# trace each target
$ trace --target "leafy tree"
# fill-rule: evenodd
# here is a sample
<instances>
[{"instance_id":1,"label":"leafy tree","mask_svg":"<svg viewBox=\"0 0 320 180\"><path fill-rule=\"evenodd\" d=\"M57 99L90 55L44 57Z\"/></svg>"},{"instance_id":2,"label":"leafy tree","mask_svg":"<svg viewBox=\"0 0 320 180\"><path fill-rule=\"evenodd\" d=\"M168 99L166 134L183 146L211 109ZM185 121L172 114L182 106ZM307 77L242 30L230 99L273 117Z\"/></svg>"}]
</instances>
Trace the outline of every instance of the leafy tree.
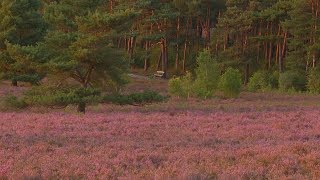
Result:
<instances>
[{"instance_id":1,"label":"leafy tree","mask_svg":"<svg viewBox=\"0 0 320 180\"><path fill-rule=\"evenodd\" d=\"M196 78L194 84L194 90L198 97L204 97L204 98L213 96L213 94L217 88L219 80L220 73L219 69L218 64L211 56L210 52L207 49L199 54L199 56L197 59L197 63L198 67L196 69Z\"/></svg>"}]
</instances>

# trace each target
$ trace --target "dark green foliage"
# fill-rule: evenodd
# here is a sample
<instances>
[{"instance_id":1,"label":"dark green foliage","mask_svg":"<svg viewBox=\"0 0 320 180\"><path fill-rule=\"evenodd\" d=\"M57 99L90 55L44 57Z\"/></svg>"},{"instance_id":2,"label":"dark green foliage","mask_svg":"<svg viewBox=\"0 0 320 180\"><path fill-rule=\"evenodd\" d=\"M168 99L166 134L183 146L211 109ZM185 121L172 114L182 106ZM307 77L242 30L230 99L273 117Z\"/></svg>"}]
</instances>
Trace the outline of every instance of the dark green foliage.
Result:
<instances>
[{"instance_id":1,"label":"dark green foliage","mask_svg":"<svg viewBox=\"0 0 320 180\"><path fill-rule=\"evenodd\" d=\"M34 46L43 39L47 29L47 26L40 12L41 4L40 0L4 0L0 2L0 70L5 75L1 77L14 82L20 81L29 82L33 84L38 84L41 78L40 77L34 57Z\"/></svg>"},{"instance_id":2,"label":"dark green foliage","mask_svg":"<svg viewBox=\"0 0 320 180\"><path fill-rule=\"evenodd\" d=\"M308 73L308 78L307 87L309 92L315 94L320 94L320 72L318 68L310 70L309 75Z\"/></svg>"},{"instance_id":3,"label":"dark green foliage","mask_svg":"<svg viewBox=\"0 0 320 180\"><path fill-rule=\"evenodd\" d=\"M102 8L103 4L101 0L91 0L93 1L81 0L72 1L66 0L62 0L55 3L51 3L46 7L45 18L50 25L50 30L42 42L38 45L41 56L37 57L44 62L40 65L46 72L48 83L54 85L50 87L52 93L45 96L37 95L38 91L34 92L31 97L31 102L41 103L51 105L59 105L78 104L78 108L80 112L85 112L86 103L95 102L99 102L99 97L95 91L96 89L115 92L128 82L127 73L129 62L125 55L125 51L118 48L114 45L113 40L123 31L127 30L131 25L131 19L135 18L136 12L130 9L122 11L118 10L112 13L108 13ZM61 85L68 88L61 90Z\"/></svg>"},{"instance_id":4,"label":"dark green foliage","mask_svg":"<svg viewBox=\"0 0 320 180\"><path fill-rule=\"evenodd\" d=\"M307 68L311 67L315 67L315 62L311 62L316 60L320 51L319 46L319 42L315 39L319 38L320 34L316 26L320 23L320 19L313 13L317 13L319 6L316 11L315 9L314 11L316 3L310 0L292 0L291 6L291 10L289 12L290 17L284 21L284 24L290 32L290 35L294 38L290 38L289 45L289 49L287 59L287 65L290 70L297 71L295 70L303 71Z\"/></svg>"},{"instance_id":5,"label":"dark green foliage","mask_svg":"<svg viewBox=\"0 0 320 180\"><path fill-rule=\"evenodd\" d=\"M224 73L220 79L219 86L219 88L223 93L225 97L232 98L238 97L241 91L242 82L241 77L241 73L237 70L232 68L228 68L226 72Z\"/></svg>"},{"instance_id":6,"label":"dark green foliage","mask_svg":"<svg viewBox=\"0 0 320 180\"><path fill-rule=\"evenodd\" d=\"M28 107L28 105L24 100L24 99L16 97L17 96L10 95L9 96L5 96L3 100L2 107L3 109L8 110L14 110L23 109L27 107Z\"/></svg>"},{"instance_id":7,"label":"dark green foliage","mask_svg":"<svg viewBox=\"0 0 320 180\"><path fill-rule=\"evenodd\" d=\"M281 73L279 79L279 86L280 90L285 91L291 90L296 91L305 91L307 82L306 76L304 73L300 73L296 71L286 71L288 72Z\"/></svg>"},{"instance_id":8,"label":"dark green foliage","mask_svg":"<svg viewBox=\"0 0 320 180\"><path fill-rule=\"evenodd\" d=\"M100 91L91 88L73 87L58 87L60 88L52 87L43 86L39 87L35 87L26 93L24 98L26 103L30 105L36 106L57 107L62 107L66 106L70 104L77 105L81 103L95 103L100 101L101 99Z\"/></svg>"},{"instance_id":9,"label":"dark green foliage","mask_svg":"<svg viewBox=\"0 0 320 180\"><path fill-rule=\"evenodd\" d=\"M46 25L39 11L41 6L41 0L2 0L0 7L0 21L1 25L0 32L0 47L3 47L5 41L8 41L9 43L21 45L21 46L34 45L42 39L46 31Z\"/></svg>"},{"instance_id":10,"label":"dark green foliage","mask_svg":"<svg viewBox=\"0 0 320 180\"><path fill-rule=\"evenodd\" d=\"M105 96L103 99L104 102L109 103L120 105L140 105L158 102L162 102L166 100L168 98L166 97L165 97L156 92L147 90L141 93L135 93L127 95L123 95L117 94Z\"/></svg>"}]
</instances>

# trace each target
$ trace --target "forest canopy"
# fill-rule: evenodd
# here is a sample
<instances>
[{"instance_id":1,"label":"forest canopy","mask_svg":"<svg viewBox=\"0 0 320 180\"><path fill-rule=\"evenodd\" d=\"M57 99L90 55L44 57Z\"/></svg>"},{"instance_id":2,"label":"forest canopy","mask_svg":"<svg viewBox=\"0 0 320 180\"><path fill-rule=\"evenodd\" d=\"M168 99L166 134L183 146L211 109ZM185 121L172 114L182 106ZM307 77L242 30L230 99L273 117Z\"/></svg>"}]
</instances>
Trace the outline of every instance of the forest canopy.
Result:
<instances>
[{"instance_id":1,"label":"forest canopy","mask_svg":"<svg viewBox=\"0 0 320 180\"><path fill-rule=\"evenodd\" d=\"M167 78L177 75L185 75L187 71L200 75L197 58L205 48L208 55L221 74L232 68L236 69L241 74L244 84L249 83L250 77L256 73L255 79L259 82L259 75L267 74L278 77L284 85L279 85L285 89L292 87L301 90L310 87L317 89L313 84L320 84L314 78L308 82L304 80L311 71L316 77L320 54L319 33L319 0L194 0L190 1L180 0L30 0L1 0L0 5L0 75L2 80L10 80L13 86L17 86L18 82L28 82L34 85L40 85L44 78L48 83L46 89L71 89L78 88L77 92L90 96L95 96L96 88L100 91L118 91L127 81L127 73L130 68L135 68L154 73L158 70L163 71L163 78ZM263 78L264 84L253 84L251 89L264 86L274 86L270 79ZM80 103L80 110L85 108L86 98L82 97L73 102Z\"/></svg>"}]
</instances>

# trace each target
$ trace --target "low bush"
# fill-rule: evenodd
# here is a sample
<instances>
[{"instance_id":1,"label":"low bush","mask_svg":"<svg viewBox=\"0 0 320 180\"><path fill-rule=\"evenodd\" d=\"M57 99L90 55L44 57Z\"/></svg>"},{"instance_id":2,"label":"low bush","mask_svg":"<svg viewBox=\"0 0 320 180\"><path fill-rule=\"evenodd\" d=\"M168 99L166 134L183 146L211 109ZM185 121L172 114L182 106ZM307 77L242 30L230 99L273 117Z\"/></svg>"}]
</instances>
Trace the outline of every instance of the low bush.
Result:
<instances>
[{"instance_id":1,"label":"low bush","mask_svg":"<svg viewBox=\"0 0 320 180\"><path fill-rule=\"evenodd\" d=\"M269 86L269 76L268 72L264 71L259 71L255 73L254 73L252 77L250 79L248 85L248 90L254 92L261 90L264 90L268 88Z\"/></svg>"},{"instance_id":2,"label":"low bush","mask_svg":"<svg viewBox=\"0 0 320 180\"><path fill-rule=\"evenodd\" d=\"M33 74L29 75L28 74L24 75L20 75L13 78L12 80L20 82L27 82L32 84L33 85L39 85L40 82L43 77L37 74Z\"/></svg>"},{"instance_id":3,"label":"low bush","mask_svg":"<svg viewBox=\"0 0 320 180\"><path fill-rule=\"evenodd\" d=\"M278 71L274 71L271 75L270 73L269 82L270 87L274 89L278 89L279 87L279 79L280 73Z\"/></svg>"},{"instance_id":4,"label":"low bush","mask_svg":"<svg viewBox=\"0 0 320 180\"><path fill-rule=\"evenodd\" d=\"M24 99L16 97L17 96L10 95L5 97L4 98L2 104L2 109L9 110L16 110L23 109L27 107L28 107L28 105L24 100Z\"/></svg>"},{"instance_id":5,"label":"low bush","mask_svg":"<svg viewBox=\"0 0 320 180\"><path fill-rule=\"evenodd\" d=\"M267 71L257 71L257 72L253 74L253 75L250 79L248 85L248 90L252 92L263 91L267 90L274 89L278 88L279 77L279 73L276 71L272 73L271 73Z\"/></svg>"},{"instance_id":6,"label":"low bush","mask_svg":"<svg viewBox=\"0 0 320 180\"><path fill-rule=\"evenodd\" d=\"M141 93L135 93L127 95L123 95L117 94L105 96L103 99L104 102L109 103L120 105L141 105L150 103L161 102L165 101L168 98L164 96L163 96L156 92L147 90Z\"/></svg>"},{"instance_id":7,"label":"low bush","mask_svg":"<svg viewBox=\"0 0 320 180\"><path fill-rule=\"evenodd\" d=\"M193 87L193 83L192 74L189 72L188 71L186 75L181 77L177 77L170 79L168 84L169 88L169 92L171 95L186 98L188 98L192 96Z\"/></svg>"},{"instance_id":8,"label":"low bush","mask_svg":"<svg viewBox=\"0 0 320 180\"><path fill-rule=\"evenodd\" d=\"M168 90L170 94L174 96L185 97L183 83L181 77L175 77L171 79L170 79L168 83Z\"/></svg>"},{"instance_id":9,"label":"low bush","mask_svg":"<svg viewBox=\"0 0 320 180\"><path fill-rule=\"evenodd\" d=\"M315 94L320 94L320 73L319 69L312 69L309 73L308 75L307 86L309 92Z\"/></svg>"},{"instance_id":10,"label":"low bush","mask_svg":"<svg viewBox=\"0 0 320 180\"><path fill-rule=\"evenodd\" d=\"M36 106L55 107L63 107L69 105L73 105L81 103L96 103L101 101L101 94L99 90L89 88L73 87L63 87L59 88L59 89L55 87L40 86L38 87L33 87L32 89L25 93L24 99L28 104Z\"/></svg>"},{"instance_id":11,"label":"low bush","mask_svg":"<svg viewBox=\"0 0 320 180\"><path fill-rule=\"evenodd\" d=\"M200 80L196 80L193 84L192 89L192 93L195 97L200 98L204 98L204 99L212 97L215 94L213 94L215 90L211 89L208 88L205 82L205 81Z\"/></svg>"},{"instance_id":12,"label":"low bush","mask_svg":"<svg viewBox=\"0 0 320 180\"><path fill-rule=\"evenodd\" d=\"M306 89L307 81L306 76L305 74L293 71L286 71L288 72L281 73L279 77L279 86L280 90L285 91L289 91L287 90L293 91L291 90L298 91L305 91Z\"/></svg>"},{"instance_id":13,"label":"low bush","mask_svg":"<svg viewBox=\"0 0 320 180\"><path fill-rule=\"evenodd\" d=\"M242 82L241 77L241 73L237 70L232 68L228 68L227 70L222 76L219 83L219 88L223 93L225 97L232 98L238 97L241 91Z\"/></svg>"}]
</instances>

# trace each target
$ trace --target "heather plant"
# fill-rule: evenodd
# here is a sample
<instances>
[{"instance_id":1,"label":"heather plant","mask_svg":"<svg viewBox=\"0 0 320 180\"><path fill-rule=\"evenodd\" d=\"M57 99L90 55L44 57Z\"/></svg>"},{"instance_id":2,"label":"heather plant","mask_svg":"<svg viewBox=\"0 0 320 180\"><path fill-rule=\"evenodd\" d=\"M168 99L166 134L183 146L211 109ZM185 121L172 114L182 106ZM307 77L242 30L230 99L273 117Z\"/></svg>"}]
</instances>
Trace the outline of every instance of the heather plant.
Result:
<instances>
[{"instance_id":1,"label":"heather plant","mask_svg":"<svg viewBox=\"0 0 320 180\"><path fill-rule=\"evenodd\" d=\"M306 77L304 73L300 73L295 71L286 71L288 72L281 73L279 77L279 86L280 90L285 91L289 91L287 90L293 91L291 90L298 91L302 91L306 90L307 81Z\"/></svg>"},{"instance_id":2,"label":"heather plant","mask_svg":"<svg viewBox=\"0 0 320 180\"><path fill-rule=\"evenodd\" d=\"M319 69L314 69L310 70L310 71L308 75L308 79L307 86L309 92L315 94L320 94L320 73Z\"/></svg>"},{"instance_id":3,"label":"heather plant","mask_svg":"<svg viewBox=\"0 0 320 180\"><path fill-rule=\"evenodd\" d=\"M242 82L241 77L240 71L232 68L228 68L224 74L222 76L219 83L219 88L223 93L225 97L231 98L238 97L241 91Z\"/></svg>"},{"instance_id":4,"label":"heather plant","mask_svg":"<svg viewBox=\"0 0 320 180\"><path fill-rule=\"evenodd\" d=\"M229 179L235 177L242 179L288 179L289 175L295 179L309 179L320 175L319 159L320 155L319 137L319 111L313 108L293 109L286 111L280 111L275 109L269 111L257 112L228 112L190 111L182 113L172 113L155 111L146 113L134 111L126 112L94 113L90 112L81 116L74 114L62 112L40 113L24 112L0 113L0 135L1 139L0 154L0 176L20 179L24 177L40 177L44 179L56 178L61 179L65 177L72 178L97 179L154 179L155 175L160 179L186 179L190 178Z\"/></svg>"}]
</instances>

